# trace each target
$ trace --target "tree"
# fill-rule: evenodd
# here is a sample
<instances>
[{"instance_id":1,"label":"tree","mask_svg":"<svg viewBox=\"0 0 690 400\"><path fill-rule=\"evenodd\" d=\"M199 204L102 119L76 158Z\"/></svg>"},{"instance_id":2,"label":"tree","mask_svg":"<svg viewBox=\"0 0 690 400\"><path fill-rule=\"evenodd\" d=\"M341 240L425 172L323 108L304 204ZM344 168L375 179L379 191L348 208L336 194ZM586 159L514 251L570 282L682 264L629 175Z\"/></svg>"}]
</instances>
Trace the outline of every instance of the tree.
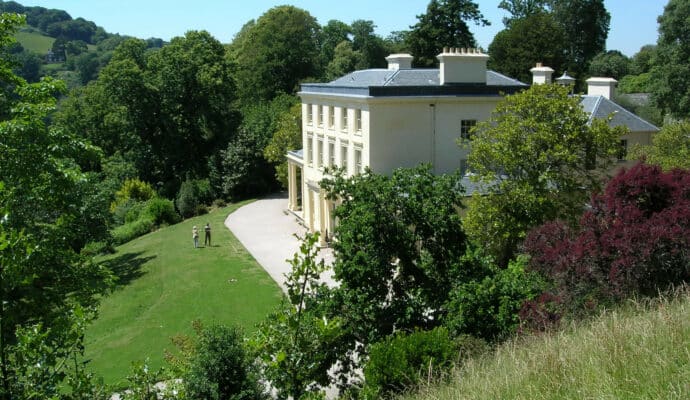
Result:
<instances>
[{"instance_id":1,"label":"tree","mask_svg":"<svg viewBox=\"0 0 690 400\"><path fill-rule=\"evenodd\" d=\"M567 70L572 72L576 78L582 78L594 56L605 50L606 40L608 35L610 20L610 15L606 9L603 0L550 0L550 6L555 18L563 28L566 34L566 45L565 50L568 63Z\"/></svg>"},{"instance_id":2,"label":"tree","mask_svg":"<svg viewBox=\"0 0 690 400\"><path fill-rule=\"evenodd\" d=\"M276 125L276 129L270 141L264 150L264 158L275 165L275 175L276 179L284 188L288 186L288 175L286 155L288 151L301 148L302 142L301 103L296 103L290 109L279 116Z\"/></svg>"},{"instance_id":3,"label":"tree","mask_svg":"<svg viewBox=\"0 0 690 400\"><path fill-rule=\"evenodd\" d=\"M326 66L326 80L330 81L341 77L350 72L364 68L366 64L365 58L361 52L354 50L352 44L348 41L342 41L335 49L334 56L330 63Z\"/></svg>"},{"instance_id":4,"label":"tree","mask_svg":"<svg viewBox=\"0 0 690 400\"><path fill-rule=\"evenodd\" d=\"M657 53L655 65L651 73L654 84L652 92L655 103L666 112L670 112L675 117L682 118L690 116L690 46L686 45L690 42L690 32L687 28L687 18L690 13L690 0L670 0L666 6L662 15L658 18L659 26L659 36L657 46Z\"/></svg>"},{"instance_id":5,"label":"tree","mask_svg":"<svg viewBox=\"0 0 690 400\"><path fill-rule=\"evenodd\" d=\"M652 146L637 146L632 149L629 159L634 160L644 160L646 163L659 166L666 171L676 168L690 170L690 121L680 121L665 124L660 131L652 137Z\"/></svg>"},{"instance_id":6,"label":"tree","mask_svg":"<svg viewBox=\"0 0 690 400\"><path fill-rule=\"evenodd\" d=\"M541 62L557 71L562 70L566 60L563 49L565 44L565 33L562 27L556 22L551 14L543 12L535 12L525 17L513 20L507 29L500 31L494 38L488 49L490 56L487 67L527 83L533 81L529 70L538 62Z\"/></svg>"},{"instance_id":7,"label":"tree","mask_svg":"<svg viewBox=\"0 0 690 400\"><path fill-rule=\"evenodd\" d=\"M252 366L252 361L244 346L242 333L236 328L231 328L220 325L214 325L203 329L199 332L199 340L194 353L189 361L189 368L184 378L184 383L186 390L186 395L191 399L240 400L264 399L263 389Z\"/></svg>"},{"instance_id":8,"label":"tree","mask_svg":"<svg viewBox=\"0 0 690 400\"><path fill-rule=\"evenodd\" d=\"M374 30L376 26L373 21L367 20L355 20L351 25L353 37L352 44L352 49L361 53L364 61L363 68L385 68L387 64L385 58L388 54L383 41L378 35L374 34Z\"/></svg>"},{"instance_id":9,"label":"tree","mask_svg":"<svg viewBox=\"0 0 690 400\"><path fill-rule=\"evenodd\" d=\"M503 18L504 25L509 28L513 21L524 19L536 14L546 12L546 7L549 1L550 0L502 0L497 7L507 11L512 16Z\"/></svg>"},{"instance_id":10,"label":"tree","mask_svg":"<svg viewBox=\"0 0 690 400\"><path fill-rule=\"evenodd\" d=\"M371 344L398 330L428 329L438 325L445 312L444 305L456 276L462 273L461 258L465 250L465 236L462 230L458 210L461 206L462 193L457 189L457 176L435 176L428 164L416 168L395 170L390 178L368 172L346 179L341 172L335 172L333 179L324 179L321 184L331 200L343 201L334 211L339 224L335 228L333 246L336 259L333 268L335 279L339 284L328 294L328 315L342 317L345 335L361 346Z\"/></svg>"},{"instance_id":11,"label":"tree","mask_svg":"<svg viewBox=\"0 0 690 400\"><path fill-rule=\"evenodd\" d=\"M605 52L600 53L593 58L590 64L589 70L590 76L609 77L619 80L630 72L631 68L631 63L630 59L617 50L610 50Z\"/></svg>"},{"instance_id":12,"label":"tree","mask_svg":"<svg viewBox=\"0 0 690 400\"><path fill-rule=\"evenodd\" d=\"M304 78L320 76L321 66L319 59L320 41L319 43L320 27L315 19L307 11L291 6L279 6L271 9L262 15L255 23L247 25L231 44L231 57L237 64L236 78L239 86L240 98L252 102L259 100L269 101L281 92L291 94L295 92L298 84Z\"/></svg>"},{"instance_id":13,"label":"tree","mask_svg":"<svg viewBox=\"0 0 690 400\"><path fill-rule=\"evenodd\" d=\"M580 313L617 302L637 295L654 296L671 286L690 282L690 254L688 250L690 235L690 171L677 169L665 173L657 166L639 164L628 170L623 170L607 184L605 191L592 197L591 208L582 214L579 227L574 229L561 222L550 222L533 231L526 242L526 250L531 256L531 267L548 277L554 284L554 294L561 298L565 312Z\"/></svg>"},{"instance_id":14,"label":"tree","mask_svg":"<svg viewBox=\"0 0 690 400\"><path fill-rule=\"evenodd\" d=\"M329 369L336 363L340 348L342 332L340 328L340 318L322 318L312 309L314 298L324 284L320 282L320 276L326 269L323 260L317 262L317 235L307 234L301 241L299 252L290 260L291 268L286 281L289 303L284 303L261 324L257 333L250 341L255 352L261 361L265 378L269 380L277 390L279 399L299 399L311 392L318 392L330 383Z\"/></svg>"},{"instance_id":15,"label":"tree","mask_svg":"<svg viewBox=\"0 0 690 400\"><path fill-rule=\"evenodd\" d=\"M343 41L350 41L350 37L352 34L352 28L347 24L338 20L329 20L328 23L321 28L321 61L322 65L327 65L334 57L335 48Z\"/></svg>"},{"instance_id":16,"label":"tree","mask_svg":"<svg viewBox=\"0 0 690 400\"><path fill-rule=\"evenodd\" d=\"M436 57L441 51L443 47L460 47L465 48L476 47L475 39L466 22L472 21L479 25L486 26L490 24L479 10L478 4L469 0L431 0L427 7L426 13L417 16L418 21L415 25L410 27L411 31L407 37L409 48L415 58L415 65L422 67L432 66L437 62Z\"/></svg>"},{"instance_id":17,"label":"tree","mask_svg":"<svg viewBox=\"0 0 690 400\"><path fill-rule=\"evenodd\" d=\"M9 63L3 59L0 63L0 80L2 88L11 88L13 95L0 99L0 131L2 154L0 158L0 253L0 399L27 398L17 385L27 382L55 389L55 381L64 378L63 372L48 373L59 368L65 354L72 357L77 345L70 334L73 310L87 310L96 305L99 297L106 291L110 277L109 271L81 255L80 251L89 240L102 240L106 235L105 223L100 214L90 215L92 209L85 205L92 185L74 160L88 154L98 157L98 150L67 132L48 126L47 121L56 104L56 96L66 90L63 83L47 77L31 85L12 73ZM25 22L22 16L3 13L0 17L0 48L4 51L16 29ZM49 346L54 353L39 351L23 353L24 337L43 349ZM39 399L57 395L57 391L31 394ZM44 364L36 366L36 360L43 360Z\"/></svg>"},{"instance_id":18,"label":"tree","mask_svg":"<svg viewBox=\"0 0 690 400\"><path fill-rule=\"evenodd\" d=\"M618 148L622 127L610 128L605 120L594 120L590 123L589 118L580 105L580 98L569 96L569 88L556 85L534 85L530 89L507 97L497 106L489 120L478 124L470 143L472 148L469 158L469 165L475 176L487 189L486 196L474 194L463 223L469 237L477 245L481 244L503 267L511 259L528 231L546 221L560 218L571 222L582 212L590 192L600 187L600 181Z\"/></svg>"},{"instance_id":19,"label":"tree","mask_svg":"<svg viewBox=\"0 0 690 400\"><path fill-rule=\"evenodd\" d=\"M633 68L633 73L638 74L646 73L650 72L655 63L656 51L656 45L643 45L637 53L634 54L631 60Z\"/></svg>"}]
</instances>

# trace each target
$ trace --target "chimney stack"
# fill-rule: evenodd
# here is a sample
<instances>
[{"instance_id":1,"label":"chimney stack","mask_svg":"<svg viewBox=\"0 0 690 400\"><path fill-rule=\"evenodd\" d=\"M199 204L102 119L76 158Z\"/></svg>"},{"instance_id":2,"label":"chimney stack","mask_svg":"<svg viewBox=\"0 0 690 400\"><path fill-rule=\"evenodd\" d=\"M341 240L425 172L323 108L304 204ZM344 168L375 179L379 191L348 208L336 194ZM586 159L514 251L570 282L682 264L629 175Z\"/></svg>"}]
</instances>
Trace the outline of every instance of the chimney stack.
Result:
<instances>
[{"instance_id":1,"label":"chimney stack","mask_svg":"<svg viewBox=\"0 0 690 400\"><path fill-rule=\"evenodd\" d=\"M409 54L403 53L398 54L392 54L385 58L388 62L388 70L412 69L413 56Z\"/></svg>"},{"instance_id":2,"label":"chimney stack","mask_svg":"<svg viewBox=\"0 0 690 400\"><path fill-rule=\"evenodd\" d=\"M444 47L443 52L437 56L440 63L439 69L440 75L440 84L471 83L486 83L486 65L489 55L482 53L480 49L450 48Z\"/></svg>"},{"instance_id":3,"label":"chimney stack","mask_svg":"<svg viewBox=\"0 0 690 400\"><path fill-rule=\"evenodd\" d=\"M587 78L586 82L588 86L587 94L596 96L599 95L611 100L615 92L615 89L617 82L615 79L606 77L592 77L588 79Z\"/></svg>"},{"instance_id":4,"label":"chimney stack","mask_svg":"<svg viewBox=\"0 0 690 400\"><path fill-rule=\"evenodd\" d=\"M552 81L552 75L554 71L553 69L547 66L543 66L542 63L536 63L536 66L530 69L533 76L532 85L543 84L550 84Z\"/></svg>"}]
</instances>

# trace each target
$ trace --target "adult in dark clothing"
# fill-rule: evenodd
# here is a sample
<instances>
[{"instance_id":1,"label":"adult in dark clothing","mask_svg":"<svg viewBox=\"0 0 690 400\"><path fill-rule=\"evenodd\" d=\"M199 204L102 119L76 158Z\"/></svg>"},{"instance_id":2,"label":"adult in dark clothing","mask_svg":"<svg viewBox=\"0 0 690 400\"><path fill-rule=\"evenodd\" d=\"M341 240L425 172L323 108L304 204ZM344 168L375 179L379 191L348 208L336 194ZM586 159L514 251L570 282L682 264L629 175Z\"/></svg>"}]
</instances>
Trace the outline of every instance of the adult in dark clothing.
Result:
<instances>
[{"instance_id":1,"label":"adult in dark clothing","mask_svg":"<svg viewBox=\"0 0 690 400\"><path fill-rule=\"evenodd\" d=\"M207 223L204 228L205 232L205 238L204 245L207 246L205 245L211 246L211 228L209 223Z\"/></svg>"}]
</instances>

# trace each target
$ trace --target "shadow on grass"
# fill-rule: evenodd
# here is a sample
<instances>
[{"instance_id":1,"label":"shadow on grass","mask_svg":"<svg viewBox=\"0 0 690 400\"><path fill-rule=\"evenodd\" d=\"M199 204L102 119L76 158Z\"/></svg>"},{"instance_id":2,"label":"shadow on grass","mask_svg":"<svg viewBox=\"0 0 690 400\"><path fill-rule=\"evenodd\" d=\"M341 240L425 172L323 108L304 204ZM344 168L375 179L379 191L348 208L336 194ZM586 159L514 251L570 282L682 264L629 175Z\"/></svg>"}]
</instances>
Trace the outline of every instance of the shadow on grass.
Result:
<instances>
[{"instance_id":1,"label":"shadow on grass","mask_svg":"<svg viewBox=\"0 0 690 400\"><path fill-rule=\"evenodd\" d=\"M111 270L116 277L115 287L120 288L127 285L134 280L144 275L145 273L141 271L142 265L157 257L155 256L141 257L142 252L134 252L132 253L126 253L114 258L102 262L102 264Z\"/></svg>"}]
</instances>

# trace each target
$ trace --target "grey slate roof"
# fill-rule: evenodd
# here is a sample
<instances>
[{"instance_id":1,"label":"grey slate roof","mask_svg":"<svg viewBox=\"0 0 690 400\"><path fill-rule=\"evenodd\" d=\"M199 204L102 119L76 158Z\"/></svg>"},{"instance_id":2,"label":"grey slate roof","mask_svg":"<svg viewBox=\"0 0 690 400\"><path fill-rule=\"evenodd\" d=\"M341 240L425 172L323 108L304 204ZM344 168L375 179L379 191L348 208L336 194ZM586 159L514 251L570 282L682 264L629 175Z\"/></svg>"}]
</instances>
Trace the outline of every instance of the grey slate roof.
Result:
<instances>
[{"instance_id":1,"label":"grey slate roof","mask_svg":"<svg viewBox=\"0 0 690 400\"><path fill-rule=\"evenodd\" d=\"M604 119L612 115L609 125L613 127L620 126L626 126L632 132L656 132L660 129L636 115L614 102L602 96L583 95L580 100L584 110L590 115L590 122L593 118Z\"/></svg>"},{"instance_id":2,"label":"grey slate roof","mask_svg":"<svg viewBox=\"0 0 690 400\"><path fill-rule=\"evenodd\" d=\"M402 69L398 70L378 69L369 69L355 71L328 83L310 83L302 85L302 92L309 93L324 93L369 96L403 96L426 95L497 95L501 92L512 93L530 86L519 81L493 71L487 70L486 75L486 84L478 83L463 83L443 85L439 85L439 69Z\"/></svg>"}]
</instances>

